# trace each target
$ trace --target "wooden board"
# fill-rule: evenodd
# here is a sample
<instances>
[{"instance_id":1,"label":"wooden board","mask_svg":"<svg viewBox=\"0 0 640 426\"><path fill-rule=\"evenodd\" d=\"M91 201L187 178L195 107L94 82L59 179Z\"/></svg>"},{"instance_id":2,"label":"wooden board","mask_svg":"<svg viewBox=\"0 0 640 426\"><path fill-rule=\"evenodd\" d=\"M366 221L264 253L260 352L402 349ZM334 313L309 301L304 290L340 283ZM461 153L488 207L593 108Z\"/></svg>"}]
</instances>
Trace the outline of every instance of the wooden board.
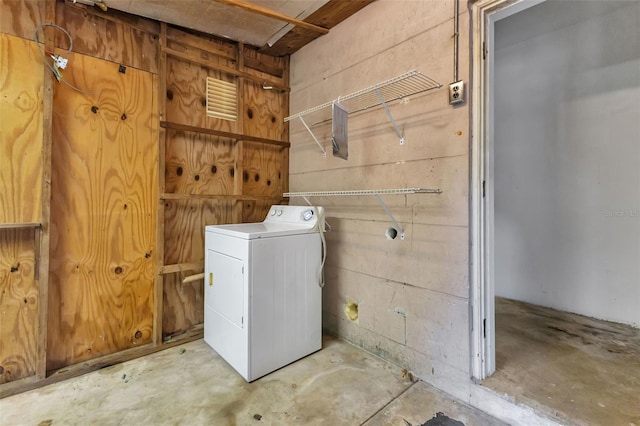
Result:
<instances>
[{"instance_id":1,"label":"wooden board","mask_svg":"<svg viewBox=\"0 0 640 426\"><path fill-rule=\"evenodd\" d=\"M166 192L172 193L195 194L211 194L228 195L233 194L236 166L233 155L235 142L230 139L190 132L167 130L166 144L165 177Z\"/></svg>"},{"instance_id":2,"label":"wooden board","mask_svg":"<svg viewBox=\"0 0 640 426\"><path fill-rule=\"evenodd\" d=\"M178 201L165 201L165 264L188 263L194 262L204 264L204 229L206 225L234 223L234 208L236 202L228 201L193 200ZM194 272L185 270L181 273L172 274L164 276L163 319L163 336L171 335L186 331L194 325L203 322L204 291L202 281L183 284L182 278Z\"/></svg>"},{"instance_id":3,"label":"wooden board","mask_svg":"<svg viewBox=\"0 0 640 426\"><path fill-rule=\"evenodd\" d=\"M172 264L204 261L204 229L206 225L213 225L233 223L233 214L235 201L200 200L166 200L165 205L165 265Z\"/></svg>"},{"instance_id":4,"label":"wooden board","mask_svg":"<svg viewBox=\"0 0 640 426\"><path fill-rule=\"evenodd\" d=\"M249 223L262 222L267 215L271 206L275 204L287 204L288 200L283 200L275 198L271 200L245 201L242 204L242 223Z\"/></svg>"},{"instance_id":5,"label":"wooden board","mask_svg":"<svg viewBox=\"0 0 640 426\"><path fill-rule=\"evenodd\" d=\"M187 283L182 283L183 276L177 273L164 276L163 311L163 324L162 329L163 339L166 340L167 336L172 336L183 333L204 322L204 293L203 280Z\"/></svg>"},{"instance_id":6,"label":"wooden board","mask_svg":"<svg viewBox=\"0 0 640 426\"><path fill-rule=\"evenodd\" d=\"M38 288L34 275L35 266L34 235L34 229L24 229L16 230L0 229L0 384L31 376L35 374L37 352L38 316Z\"/></svg>"},{"instance_id":7,"label":"wooden board","mask_svg":"<svg viewBox=\"0 0 640 426\"><path fill-rule=\"evenodd\" d=\"M93 13L88 13L86 8L81 8L65 3L57 2L57 23L66 29L72 35L74 44L73 48L74 52L81 53L154 73L158 73L157 35L152 32L159 24L145 19L144 29L135 27L119 20L106 19ZM58 30L56 37L56 47L68 48L68 42L64 34Z\"/></svg>"},{"instance_id":8,"label":"wooden board","mask_svg":"<svg viewBox=\"0 0 640 426\"><path fill-rule=\"evenodd\" d=\"M43 117L42 112L43 86L42 59L34 42L30 42L20 38L0 33L0 110L0 223L39 222L41 214L41 187L36 184L42 181L42 147Z\"/></svg>"},{"instance_id":9,"label":"wooden board","mask_svg":"<svg viewBox=\"0 0 640 426\"><path fill-rule=\"evenodd\" d=\"M284 103L285 97L282 92L274 90L265 90L262 86L250 81L245 81L243 90L244 96L244 111L242 111L244 122L244 134L259 137L278 140L287 141L285 128L288 126L284 122L285 114L287 107Z\"/></svg>"},{"instance_id":10,"label":"wooden board","mask_svg":"<svg viewBox=\"0 0 640 426\"><path fill-rule=\"evenodd\" d=\"M17 36L26 39L33 40L34 32L35 27L40 23L45 21L44 17L45 13L45 2L41 0L4 0L0 2L0 32Z\"/></svg>"},{"instance_id":11,"label":"wooden board","mask_svg":"<svg viewBox=\"0 0 640 426\"><path fill-rule=\"evenodd\" d=\"M48 370L151 342L152 328L157 184L157 111L152 74L130 68L124 73L119 72L117 64L73 53L64 77L72 84L94 94L90 96L79 93L64 85L58 85L54 94L51 254L49 301Z\"/></svg>"},{"instance_id":12,"label":"wooden board","mask_svg":"<svg viewBox=\"0 0 640 426\"><path fill-rule=\"evenodd\" d=\"M219 119L206 116L206 78L211 77L230 82L236 81L235 77L227 75L221 72L208 69L206 67L175 58L167 58L167 90L166 107L167 121L194 126L238 133L236 122L228 120Z\"/></svg>"},{"instance_id":13,"label":"wooden board","mask_svg":"<svg viewBox=\"0 0 640 426\"><path fill-rule=\"evenodd\" d=\"M275 147L254 143L245 142L243 153L243 191L245 195L266 196L277 198L281 197L284 179L288 178L283 173L284 168L283 161L283 148Z\"/></svg>"},{"instance_id":14,"label":"wooden board","mask_svg":"<svg viewBox=\"0 0 640 426\"><path fill-rule=\"evenodd\" d=\"M348 1L340 0L331 0L304 20L304 21L330 29L374 1L375 0L352 0ZM300 27L295 27L271 46L266 45L260 50L264 53L275 56L283 56L292 54L308 43L321 36L320 33Z\"/></svg>"}]
</instances>

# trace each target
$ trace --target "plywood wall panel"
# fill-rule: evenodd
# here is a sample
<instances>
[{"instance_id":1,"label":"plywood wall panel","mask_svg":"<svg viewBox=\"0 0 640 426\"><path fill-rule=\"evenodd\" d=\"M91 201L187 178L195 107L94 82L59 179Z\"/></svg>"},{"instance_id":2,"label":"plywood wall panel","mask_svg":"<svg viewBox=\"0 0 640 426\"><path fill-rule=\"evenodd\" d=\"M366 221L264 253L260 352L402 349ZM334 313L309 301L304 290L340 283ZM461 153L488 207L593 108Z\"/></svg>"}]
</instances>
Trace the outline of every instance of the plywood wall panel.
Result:
<instances>
[{"instance_id":1,"label":"plywood wall panel","mask_svg":"<svg viewBox=\"0 0 640 426\"><path fill-rule=\"evenodd\" d=\"M206 194L229 195L233 194L235 174L234 141L230 139L189 132L167 130L166 143L166 162L165 179L166 191L170 193L195 194Z\"/></svg>"},{"instance_id":2,"label":"plywood wall panel","mask_svg":"<svg viewBox=\"0 0 640 426\"><path fill-rule=\"evenodd\" d=\"M285 98L281 92L273 90L266 90L260 85L250 81L244 81L244 111L239 112L243 115L244 123L244 134L259 137L277 140L285 140L286 136L286 125L284 122L286 107L284 103Z\"/></svg>"},{"instance_id":3,"label":"plywood wall panel","mask_svg":"<svg viewBox=\"0 0 640 426\"><path fill-rule=\"evenodd\" d=\"M204 261L204 228L208 225L226 224L234 222L233 214L236 201L195 200L166 200L165 205L165 264L187 263Z\"/></svg>"},{"instance_id":4,"label":"plywood wall panel","mask_svg":"<svg viewBox=\"0 0 640 426\"><path fill-rule=\"evenodd\" d=\"M35 43L16 37L0 33L0 110L0 223L39 222L41 214L41 188L38 184L42 179L43 85L42 60Z\"/></svg>"},{"instance_id":5,"label":"plywood wall panel","mask_svg":"<svg viewBox=\"0 0 640 426\"><path fill-rule=\"evenodd\" d=\"M288 58L271 56L260 53L255 49L248 46L244 46L242 51L243 51L245 71L249 74L266 80L275 82L288 87L288 83L286 80L288 73Z\"/></svg>"},{"instance_id":6,"label":"plywood wall panel","mask_svg":"<svg viewBox=\"0 0 640 426\"><path fill-rule=\"evenodd\" d=\"M271 206L277 204L286 204L288 200L283 200L275 198L271 200L260 200L244 201L242 205L243 206L242 215L242 223L249 223L262 222L266 217L268 213Z\"/></svg>"},{"instance_id":7,"label":"plywood wall panel","mask_svg":"<svg viewBox=\"0 0 640 426\"><path fill-rule=\"evenodd\" d=\"M206 68L206 67L175 58L167 58L167 85L166 112L168 121L188 125L237 133L236 122L214 118L206 117L206 78L211 77L234 83L235 78L224 73Z\"/></svg>"},{"instance_id":8,"label":"plywood wall panel","mask_svg":"<svg viewBox=\"0 0 640 426\"><path fill-rule=\"evenodd\" d=\"M26 39L33 40L34 30L39 23L44 22L45 8L45 1L39 0L4 0L0 2L0 32L17 36Z\"/></svg>"},{"instance_id":9,"label":"plywood wall panel","mask_svg":"<svg viewBox=\"0 0 640 426\"><path fill-rule=\"evenodd\" d=\"M194 48L201 52L205 52L213 56L203 56L202 59L211 59L215 56L221 58L226 58L227 62L219 62L219 64L226 65L230 67L234 66L235 62L238 58L238 51L236 43L229 41L223 41L215 37L202 34L197 34L184 31L180 29L168 26L167 30L168 46L174 48L180 46ZM181 48L177 49L181 51L188 51Z\"/></svg>"},{"instance_id":10,"label":"plywood wall panel","mask_svg":"<svg viewBox=\"0 0 640 426\"><path fill-rule=\"evenodd\" d=\"M165 201L165 264L190 263L197 263L201 262L204 269L204 230L207 225L234 223L235 201L192 200L176 201ZM185 270L180 273L165 275L163 287L163 336L177 334L186 331L194 325L203 322L204 297L202 281L184 284L181 282L184 277L199 271L191 271Z\"/></svg>"},{"instance_id":11,"label":"plywood wall panel","mask_svg":"<svg viewBox=\"0 0 640 426\"><path fill-rule=\"evenodd\" d=\"M283 148L274 146L268 146L256 143L245 143L244 147L243 172L243 190L246 195L264 196L275 197L277 198L282 196L283 181L284 177L283 170Z\"/></svg>"},{"instance_id":12,"label":"plywood wall panel","mask_svg":"<svg viewBox=\"0 0 640 426\"><path fill-rule=\"evenodd\" d=\"M126 74L118 72L117 64L73 53L65 76L72 84L94 94L90 96L76 92L64 85L56 86L54 101L52 164L51 245L49 303L48 369L60 367L150 342L152 332L155 232L157 188L157 119L152 74L128 68Z\"/></svg>"},{"instance_id":13,"label":"plywood wall panel","mask_svg":"<svg viewBox=\"0 0 640 426\"><path fill-rule=\"evenodd\" d=\"M182 283L183 277L192 273L185 271L184 275L176 273L168 275L164 277L163 311L163 320L162 331L163 337L180 334L189 330L195 325L204 323L204 293L203 280L187 283Z\"/></svg>"},{"instance_id":14,"label":"plywood wall panel","mask_svg":"<svg viewBox=\"0 0 640 426\"><path fill-rule=\"evenodd\" d=\"M64 3L57 3L57 23L66 29L72 35L74 44L73 48L74 52L81 53L158 74L157 33L148 32L143 29L137 28L120 21L105 19L92 13L87 12L85 8L77 7ZM58 30L56 37L56 46L63 48L68 48L68 42L65 35ZM150 30L158 24L148 26Z\"/></svg>"},{"instance_id":15,"label":"plywood wall panel","mask_svg":"<svg viewBox=\"0 0 640 426\"><path fill-rule=\"evenodd\" d=\"M35 280L34 272L35 268L34 229L22 229L18 230L0 229L0 384L35 375L37 349L38 319L38 286Z\"/></svg>"}]
</instances>

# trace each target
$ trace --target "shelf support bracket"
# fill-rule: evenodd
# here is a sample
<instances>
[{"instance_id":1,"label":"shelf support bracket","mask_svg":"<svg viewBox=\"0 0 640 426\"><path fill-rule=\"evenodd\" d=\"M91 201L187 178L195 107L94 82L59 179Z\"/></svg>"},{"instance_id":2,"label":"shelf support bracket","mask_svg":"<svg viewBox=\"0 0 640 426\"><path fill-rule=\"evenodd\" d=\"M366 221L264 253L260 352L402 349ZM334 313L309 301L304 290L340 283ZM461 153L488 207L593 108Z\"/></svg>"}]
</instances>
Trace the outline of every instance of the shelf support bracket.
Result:
<instances>
[{"instance_id":1,"label":"shelf support bracket","mask_svg":"<svg viewBox=\"0 0 640 426\"><path fill-rule=\"evenodd\" d=\"M404 135L402 131L397 124L392 115L379 89L380 88L375 87L375 92L388 117L398 136L400 141L400 145L404 145Z\"/></svg>"},{"instance_id":2,"label":"shelf support bracket","mask_svg":"<svg viewBox=\"0 0 640 426\"><path fill-rule=\"evenodd\" d=\"M306 129L310 134L323 153L323 157L326 158L327 154L321 143L318 140L315 135L304 120L302 116L301 116L299 117L298 117Z\"/></svg>"},{"instance_id":3,"label":"shelf support bracket","mask_svg":"<svg viewBox=\"0 0 640 426\"><path fill-rule=\"evenodd\" d=\"M396 228L400 234L401 241L405 239L405 234L404 230L401 225L397 222L395 218L391 212L378 193L375 193L374 195L386 213L391 219Z\"/></svg>"}]
</instances>

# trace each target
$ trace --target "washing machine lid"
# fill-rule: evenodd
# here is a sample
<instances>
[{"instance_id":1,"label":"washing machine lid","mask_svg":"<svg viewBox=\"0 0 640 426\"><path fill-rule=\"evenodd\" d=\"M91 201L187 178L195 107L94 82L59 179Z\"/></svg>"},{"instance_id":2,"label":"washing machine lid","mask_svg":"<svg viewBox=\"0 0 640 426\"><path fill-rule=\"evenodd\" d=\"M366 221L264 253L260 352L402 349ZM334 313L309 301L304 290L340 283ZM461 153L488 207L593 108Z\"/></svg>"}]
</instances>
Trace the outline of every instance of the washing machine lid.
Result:
<instances>
[{"instance_id":1,"label":"washing machine lid","mask_svg":"<svg viewBox=\"0 0 640 426\"><path fill-rule=\"evenodd\" d=\"M221 225L214 225L206 226L206 231L243 239L252 239L276 237L309 233L310 229L309 225L299 224L283 223L261 222L259 223L252 223Z\"/></svg>"}]
</instances>

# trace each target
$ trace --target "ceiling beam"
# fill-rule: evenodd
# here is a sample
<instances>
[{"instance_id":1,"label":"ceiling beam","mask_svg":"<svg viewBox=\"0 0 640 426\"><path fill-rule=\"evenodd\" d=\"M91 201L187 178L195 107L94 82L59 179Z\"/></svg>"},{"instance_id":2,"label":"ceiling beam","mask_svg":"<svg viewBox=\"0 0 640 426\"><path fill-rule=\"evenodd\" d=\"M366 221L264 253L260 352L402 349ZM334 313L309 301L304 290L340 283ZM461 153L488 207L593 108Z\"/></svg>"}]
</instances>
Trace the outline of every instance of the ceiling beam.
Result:
<instances>
[{"instance_id":1,"label":"ceiling beam","mask_svg":"<svg viewBox=\"0 0 640 426\"><path fill-rule=\"evenodd\" d=\"M235 6L242 8L253 13L268 17L289 23L299 27L323 34L328 34L330 30L304 21L293 18L270 9L264 7L238 0L214 0L220 3Z\"/></svg>"}]
</instances>

